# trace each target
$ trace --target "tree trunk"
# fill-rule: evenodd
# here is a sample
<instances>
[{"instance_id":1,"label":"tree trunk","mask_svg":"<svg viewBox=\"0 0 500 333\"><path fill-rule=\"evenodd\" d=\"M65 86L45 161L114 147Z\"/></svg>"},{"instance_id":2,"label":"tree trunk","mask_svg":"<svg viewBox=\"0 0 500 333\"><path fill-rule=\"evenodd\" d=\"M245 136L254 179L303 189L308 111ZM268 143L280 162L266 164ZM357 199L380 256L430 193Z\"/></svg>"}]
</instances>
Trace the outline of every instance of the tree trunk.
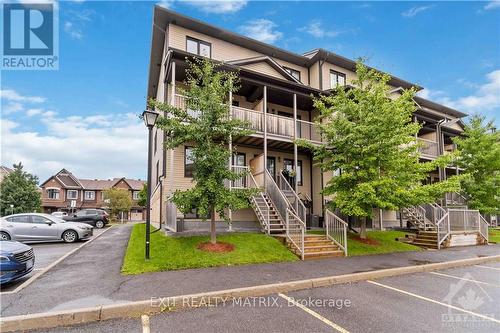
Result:
<instances>
[{"instance_id":1,"label":"tree trunk","mask_svg":"<svg viewBox=\"0 0 500 333\"><path fill-rule=\"evenodd\" d=\"M210 241L212 244L216 244L216 232L215 215L215 210L213 207L211 210L211 239Z\"/></svg>"},{"instance_id":2,"label":"tree trunk","mask_svg":"<svg viewBox=\"0 0 500 333\"><path fill-rule=\"evenodd\" d=\"M359 235L361 239L365 239L367 238L366 229L366 224L367 220L366 217L361 217L360 222L360 235Z\"/></svg>"}]
</instances>

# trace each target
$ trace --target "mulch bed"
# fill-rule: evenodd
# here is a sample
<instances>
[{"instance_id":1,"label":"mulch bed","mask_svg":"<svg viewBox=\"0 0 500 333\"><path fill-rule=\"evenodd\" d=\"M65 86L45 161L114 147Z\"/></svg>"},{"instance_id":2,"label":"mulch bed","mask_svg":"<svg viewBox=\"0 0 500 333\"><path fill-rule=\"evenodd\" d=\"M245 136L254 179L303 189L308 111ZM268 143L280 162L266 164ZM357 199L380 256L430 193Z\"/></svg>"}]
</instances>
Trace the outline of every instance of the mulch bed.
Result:
<instances>
[{"instance_id":1,"label":"mulch bed","mask_svg":"<svg viewBox=\"0 0 500 333\"><path fill-rule=\"evenodd\" d=\"M351 238L353 239L360 242L364 244L373 245L379 245L379 242L377 240L369 239L363 239L358 236L355 236Z\"/></svg>"},{"instance_id":2,"label":"mulch bed","mask_svg":"<svg viewBox=\"0 0 500 333\"><path fill-rule=\"evenodd\" d=\"M205 243L201 243L196 247L200 250L208 252L220 253L224 253L231 252L235 249L235 246L232 244L224 242L218 242L215 244L213 244L209 242L203 242Z\"/></svg>"}]
</instances>

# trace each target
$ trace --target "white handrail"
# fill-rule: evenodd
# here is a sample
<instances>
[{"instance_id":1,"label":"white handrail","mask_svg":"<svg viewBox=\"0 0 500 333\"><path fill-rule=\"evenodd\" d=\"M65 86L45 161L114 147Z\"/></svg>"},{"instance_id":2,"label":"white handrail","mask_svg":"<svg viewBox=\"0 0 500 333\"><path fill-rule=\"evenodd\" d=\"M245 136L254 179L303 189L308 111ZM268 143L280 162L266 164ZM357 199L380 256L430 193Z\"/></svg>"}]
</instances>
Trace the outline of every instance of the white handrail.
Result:
<instances>
[{"instance_id":1,"label":"white handrail","mask_svg":"<svg viewBox=\"0 0 500 333\"><path fill-rule=\"evenodd\" d=\"M486 240L486 243L490 242L489 241L489 224L482 215L479 215L480 218L479 223L479 232L482 237Z\"/></svg>"},{"instance_id":2,"label":"white handrail","mask_svg":"<svg viewBox=\"0 0 500 333\"><path fill-rule=\"evenodd\" d=\"M306 221L306 210L305 206L302 201L294 190L285 178L281 172L280 172L279 176L280 182L279 182L281 186L279 186L280 190L283 191L287 191L287 192L292 194L293 198L293 202L288 199L287 200L291 203L292 207L295 211L295 213L303 219L303 221Z\"/></svg>"},{"instance_id":3,"label":"white handrail","mask_svg":"<svg viewBox=\"0 0 500 333\"><path fill-rule=\"evenodd\" d=\"M327 209L325 213L325 217L326 233L327 237L331 239L338 247L344 251L345 256L347 256L347 232L348 224L334 213Z\"/></svg>"},{"instance_id":4,"label":"white handrail","mask_svg":"<svg viewBox=\"0 0 500 333\"><path fill-rule=\"evenodd\" d=\"M305 251L304 248L305 229L306 227L304 222L300 220L300 218L288 207L286 210L285 220L286 228L286 236L289 240L296 248L299 252L302 260L304 260ZM290 224L290 218L297 222L293 227Z\"/></svg>"},{"instance_id":5,"label":"white handrail","mask_svg":"<svg viewBox=\"0 0 500 333\"><path fill-rule=\"evenodd\" d=\"M441 248L441 244L446 240L451 233L450 225L449 212L446 212L436 224L437 232L437 245L439 250Z\"/></svg>"}]
</instances>

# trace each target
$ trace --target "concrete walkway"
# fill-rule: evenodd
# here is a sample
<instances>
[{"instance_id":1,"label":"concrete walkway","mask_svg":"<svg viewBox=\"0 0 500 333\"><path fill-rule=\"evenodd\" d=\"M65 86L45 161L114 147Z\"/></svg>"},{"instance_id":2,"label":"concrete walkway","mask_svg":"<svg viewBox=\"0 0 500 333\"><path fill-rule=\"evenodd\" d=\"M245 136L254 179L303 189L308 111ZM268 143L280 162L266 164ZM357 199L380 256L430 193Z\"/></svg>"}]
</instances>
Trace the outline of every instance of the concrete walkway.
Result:
<instances>
[{"instance_id":1,"label":"concrete walkway","mask_svg":"<svg viewBox=\"0 0 500 333\"><path fill-rule=\"evenodd\" d=\"M455 248L438 251L411 252L346 258L331 258L313 261L272 264L251 265L150 273L132 276L121 275L120 270L132 225L115 226L95 241L64 260L29 286L17 293L2 297L1 308L1 316L8 316L71 309L75 308L117 303L136 300L146 300L152 297L163 297L281 282L398 267L494 255L500 254L500 245ZM168 257L168 253L163 254Z\"/></svg>"}]
</instances>

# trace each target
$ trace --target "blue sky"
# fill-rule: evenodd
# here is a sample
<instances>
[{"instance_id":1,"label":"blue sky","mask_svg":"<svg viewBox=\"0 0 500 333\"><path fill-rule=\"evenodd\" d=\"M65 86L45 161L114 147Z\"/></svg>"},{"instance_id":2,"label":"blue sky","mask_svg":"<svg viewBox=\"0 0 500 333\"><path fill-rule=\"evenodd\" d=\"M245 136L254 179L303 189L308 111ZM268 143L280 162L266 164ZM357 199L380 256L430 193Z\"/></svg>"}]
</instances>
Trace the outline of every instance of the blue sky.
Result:
<instances>
[{"instance_id":1,"label":"blue sky","mask_svg":"<svg viewBox=\"0 0 500 333\"><path fill-rule=\"evenodd\" d=\"M146 154L145 129L136 116L144 109L150 42L152 7L156 2L98 2L80 1L60 2L59 71L4 71L1 78L2 98L2 165L9 165L21 159L28 170L40 176L42 180L65 166L81 178L145 177ZM182 13L299 53L319 47L325 48L349 58L365 57L371 65L426 87L423 96L470 113L481 112L491 118L500 114L500 2L365 2L259 1L253 2L240 0L215 3L206 1L160 1L162 5Z\"/></svg>"}]
</instances>

